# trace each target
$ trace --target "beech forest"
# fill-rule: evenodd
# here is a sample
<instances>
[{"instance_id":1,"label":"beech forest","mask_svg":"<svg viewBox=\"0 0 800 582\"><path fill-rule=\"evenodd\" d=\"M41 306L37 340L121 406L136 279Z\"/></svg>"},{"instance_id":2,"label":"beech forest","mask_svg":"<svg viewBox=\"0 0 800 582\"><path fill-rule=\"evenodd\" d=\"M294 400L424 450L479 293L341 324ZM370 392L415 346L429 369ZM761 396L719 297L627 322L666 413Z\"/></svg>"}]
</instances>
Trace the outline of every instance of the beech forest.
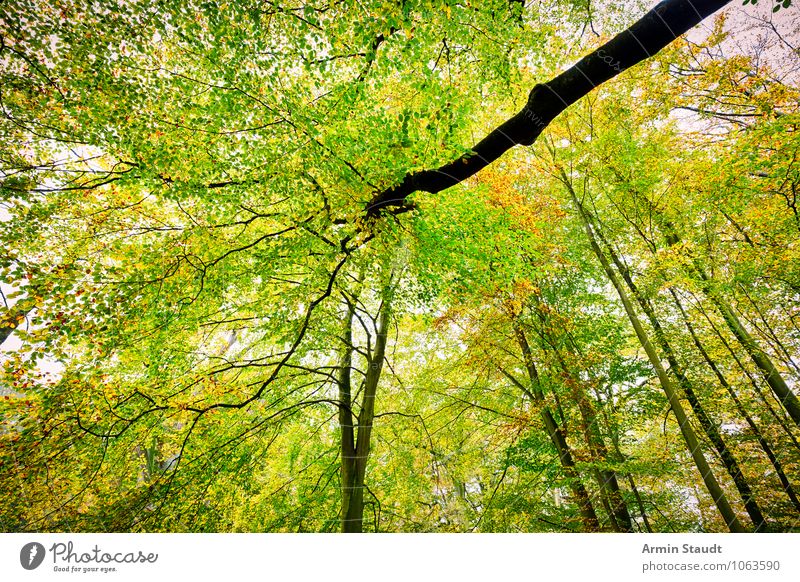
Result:
<instances>
[{"instance_id":1,"label":"beech forest","mask_svg":"<svg viewBox=\"0 0 800 582\"><path fill-rule=\"evenodd\" d=\"M0 14L0 532L791 532L800 528L800 6L786 0L228 0L3 0Z\"/></svg>"}]
</instances>

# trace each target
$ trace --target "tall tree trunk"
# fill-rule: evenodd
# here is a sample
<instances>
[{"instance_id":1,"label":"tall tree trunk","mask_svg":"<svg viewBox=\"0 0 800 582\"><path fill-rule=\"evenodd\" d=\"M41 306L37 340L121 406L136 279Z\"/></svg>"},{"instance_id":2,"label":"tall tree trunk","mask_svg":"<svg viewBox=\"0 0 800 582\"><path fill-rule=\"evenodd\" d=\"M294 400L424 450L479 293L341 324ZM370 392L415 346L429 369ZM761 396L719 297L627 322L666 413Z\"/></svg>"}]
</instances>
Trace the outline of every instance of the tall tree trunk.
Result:
<instances>
[{"instance_id":1,"label":"tall tree trunk","mask_svg":"<svg viewBox=\"0 0 800 582\"><path fill-rule=\"evenodd\" d=\"M533 401L540 406L540 415L548 435L557 452L563 470L569 481L569 486L574 496L580 512L584 530L589 531L596 531L600 529L600 524L588 493L582 482L570 448L566 440L565 431L558 425L549 408L545 403L538 374L529 344L523 330L515 322L514 331L517 342L522 352L523 358L531 388L529 389L518 383L510 374L504 373L513 382Z\"/></svg>"},{"instance_id":2,"label":"tall tree trunk","mask_svg":"<svg viewBox=\"0 0 800 582\"><path fill-rule=\"evenodd\" d=\"M626 458L620 447L618 432L615 428L605 407L601 408L611 443L615 461L622 463ZM633 494L637 506L644 525L647 532L652 533L653 531L642 499L633 477L630 473L622 474L627 481Z\"/></svg>"},{"instance_id":3,"label":"tall tree trunk","mask_svg":"<svg viewBox=\"0 0 800 582\"><path fill-rule=\"evenodd\" d=\"M733 309L715 289L711 280L696 258L692 258L693 270L700 279L703 292L719 311L730 330L751 358L762 374L778 400L786 410L794 422L800 427L800 402L797 397L788 386L786 382L769 357L759 344L745 328L735 313ZM666 240L669 246L673 246L679 243L680 239L670 222L662 219L666 232Z\"/></svg>"},{"instance_id":4,"label":"tall tree trunk","mask_svg":"<svg viewBox=\"0 0 800 582\"><path fill-rule=\"evenodd\" d=\"M735 391L717 365L711 357L700 340L675 290L671 288L669 290L694 343L704 360L734 401L739 412L745 420L758 440L759 444L771 463L781 483L783 489L796 509L800 512L800 502L780 462L777 458L768 441L746 409Z\"/></svg>"},{"instance_id":5,"label":"tall tree trunk","mask_svg":"<svg viewBox=\"0 0 800 582\"><path fill-rule=\"evenodd\" d=\"M762 323L761 325L757 324L753 319L748 319L746 315L740 309L740 314L750 326L758 331L767 343L783 362L787 369L794 369L793 375L800 371L800 368L785 345L771 325L758 303L753 299L744 286L739 283L739 288L752 306Z\"/></svg>"},{"instance_id":6,"label":"tall tree trunk","mask_svg":"<svg viewBox=\"0 0 800 582\"><path fill-rule=\"evenodd\" d=\"M344 333L342 339L344 346L337 379L339 396L339 422L341 438L340 446L341 462L341 532L350 532L348 518L352 502L353 492L360 486L356 482L356 458L352 406L352 387L351 382L353 346L352 341L352 321L355 314L354 305L348 300L346 304L347 308ZM363 518L363 496L358 528L360 530L360 522Z\"/></svg>"},{"instance_id":7,"label":"tall tree trunk","mask_svg":"<svg viewBox=\"0 0 800 582\"><path fill-rule=\"evenodd\" d=\"M585 439L593 458L597 462L605 464L609 457L608 451L599 429L598 416L595 408L582 386L581 382L572 372L554 342L550 341L550 349L558 362L570 386L573 398L577 404L581 418L582 430ZM595 473L602 499L612 525L616 531L625 532L633 532L632 520L621 491L616 474L613 470L605 469L596 469ZM538 305L536 311L542 324L542 330L546 329L547 318ZM544 338L546 332L542 331L540 335Z\"/></svg>"},{"instance_id":8,"label":"tall tree trunk","mask_svg":"<svg viewBox=\"0 0 800 582\"><path fill-rule=\"evenodd\" d=\"M636 500L639 511L647 532L649 533L653 533L653 531L646 512L643 501L633 478L631 474L627 472L626 477Z\"/></svg>"},{"instance_id":9,"label":"tall tree trunk","mask_svg":"<svg viewBox=\"0 0 800 582\"><path fill-rule=\"evenodd\" d=\"M339 416L342 438L341 446L342 460L341 474L342 480L342 488L341 531L345 533L359 533L363 531L364 500L364 491L367 487L365 478L371 443L371 437L375 412L375 399L384 361L391 314L391 292L386 292L379 311L374 348L368 358L362 398L357 425L353 426L352 400L350 375L352 367L352 320L355 314L355 307L353 303L348 303L348 319L344 336L346 347L341 364L338 382L340 397Z\"/></svg>"},{"instance_id":10,"label":"tall tree trunk","mask_svg":"<svg viewBox=\"0 0 800 582\"><path fill-rule=\"evenodd\" d=\"M609 516L617 531L628 533L633 532L632 520L619 485L616 472L607 468L596 469L596 478L602 494L607 501ZM609 458L608 451L597 426L597 417L595 409L583 394L576 394L584 431L584 435L593 457L597 461L603 463L607 462Z\"/></svg>"},{"instance_id":11,"label":"tall tree trunk","mask_svg":"<svg viewBox=\"0 0 800 582\"><path fill-rule=\"evenodd\" d=\"M591 247L620 298L630 322L658 377L691 455L704 483L727 527L733 532L746 532L741 524L726 497L703 453L696 435L680 402L677 390L670 379L644 329L624 288L598 244L588 219L566 175L562 178L582 221Z\"/></svg>"},{"instance_id":12,"label":"tall tree trunk","mask_svg":"<svg viewBox=\"0 0 800 582\"><path fill-rule=\"evenodd\" d=\"M612 246L593 224L593 232L604 244L614 264L653 328L657 342L665 355L672 371L684 393L704 432L716 450L723 465L733 481L741 497L756 532L766 531L767 524L762 511L749 484L741 470L738 460L724 441L716 425L700 401L691 383L683 371L660 323L650 300L643 295L633 280L628 269L620 260ZM587 220L591 222L591 217L586 211L582 210Z\"/></svg>"},{"instance_id":13,"label":"tall tree trunk","mask_svg":"<svg viewBox=\"0 0 800 582\"><path fill-rule=\"evenodd\" d=\"M800 450L800 443L793 434L791 426L786 423L785 419L789 415L782 406L778 411L772 405L770 401L761 389L757 380L741 360L736 352L727 340L706 311L698 301L694 306L704 318L715 335L734 361L741 372L748 380L756 394L770 414L775 420L792 443L796 449ZM773 398L777 398L772 394Z\"/></svg>"}]
</instances>

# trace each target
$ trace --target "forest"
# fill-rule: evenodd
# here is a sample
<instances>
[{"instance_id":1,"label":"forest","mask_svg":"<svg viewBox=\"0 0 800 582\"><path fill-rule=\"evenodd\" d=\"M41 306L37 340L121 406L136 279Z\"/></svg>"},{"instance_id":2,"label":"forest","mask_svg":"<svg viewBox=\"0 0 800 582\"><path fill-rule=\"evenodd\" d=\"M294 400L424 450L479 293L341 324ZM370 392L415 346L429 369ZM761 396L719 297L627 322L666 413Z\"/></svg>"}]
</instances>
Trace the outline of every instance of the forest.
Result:
<instances>
[{"instance_id":1,"label":"forest","mask_svg":"<svg viewBox=\"0 0 800 582\"><path fill-rule=\"evenodd\" d=\"M0 532L792 532L800 525L800 7L786 0L317 0L4 0L0 13Z\"/></svg>"}]
</instances>

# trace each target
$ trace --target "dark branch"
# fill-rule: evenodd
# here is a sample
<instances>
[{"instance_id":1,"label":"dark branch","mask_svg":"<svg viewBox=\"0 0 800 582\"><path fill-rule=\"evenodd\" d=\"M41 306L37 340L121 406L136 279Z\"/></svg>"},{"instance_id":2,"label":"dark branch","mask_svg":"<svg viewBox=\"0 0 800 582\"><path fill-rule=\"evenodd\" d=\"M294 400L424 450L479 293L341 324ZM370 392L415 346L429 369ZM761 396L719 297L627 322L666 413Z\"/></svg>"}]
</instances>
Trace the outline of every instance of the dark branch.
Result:
<instances>
[{"instance_id":1,"label":"dark branch","mask_svg":"<svg viewBox=\"0 0 800 582\"><path fill-rule=\"evenodd\" d=\"M599 48L584 57L576 64L550 81L534 86L523 109L506 121L476 144L469 153L441 167L407 174L400 183L376 194L367 207L368 215L375 216L388 207L404 207L408 196L419 191L434 194L453 186L470 177L497 159L508 150L517 145L530 146L555 117L593 89L627 69L651 57L705 18L730 2L730 0L663 0L629 28Z\"/></svg>"}]
</instances>

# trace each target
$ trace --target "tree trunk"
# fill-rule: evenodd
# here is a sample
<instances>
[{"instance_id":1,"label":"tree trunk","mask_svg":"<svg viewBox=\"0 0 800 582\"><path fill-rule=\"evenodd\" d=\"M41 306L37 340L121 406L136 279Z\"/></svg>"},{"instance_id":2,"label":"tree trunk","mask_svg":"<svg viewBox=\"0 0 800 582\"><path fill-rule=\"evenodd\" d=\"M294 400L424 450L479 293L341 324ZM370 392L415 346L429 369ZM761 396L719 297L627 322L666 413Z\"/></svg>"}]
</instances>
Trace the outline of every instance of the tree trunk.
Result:
<instances>
[{"instance_id":1,"label":"tree trunk","mask_svg":"<svg viewBox=\"0 0 800 582\"><path fill-rule=\"evenodd\" d=\"M352 320L355 314L355 307L353 303L348 302L348 317L344 337L346 345L338 379L340 399L339 416L342 438L341 444L342 464L341 468L342 488L341 531L345 533L359 533L363 531L364 497L366 469L370 451L371 439L375 410L375 399L384 361L388 332L391 316L390 293L386 293L379 311L374 349L367 359L367 370L364 382L363 395L357 425L353 427L353 421L350 371L352 367Z\"/></svg>"},{"instance_id":2,"label":"tree trunk","mask_svg":"<svg viewBox=\"0 0 800 582\"><path fill-rule=\"evenodd\" d=\"M353 346L352 341L352 321L355 313L353 304L348 301L343 338L344 347L337 380L339 395L339 422L341 437L340 447L341 463L341 531L346 532L351 531L350 527L351 523L348 519L352 506L356 505L353 501L353 493L363 485L356 482L356 458L352 409L351 378ZM361 500L357 526L360 531L363 514L363 495Z\"/></svg>"},{"instance_id":3,"label":"tree trunk","mask_svg":"<svg viewBox=\"0 0 800 582\"><path fill-rule=\"evenodd\" d=\"M609 516L616 530L620 532L629 533L633 532L632 520L618 483L616 472L608 469L596 469L596 476L602 495L607 501ZM585 395L577 395L579 408L583 425L585 438L595 460L601 462L607 462L609 455L604 442L597 427L597 416L593 406L588 401Z\"/></svg>"},{"instance_id":4,"label":"tree trunk","mask_svg":"<svg viewBox=\"0 0 800 582\"><path fill-rule=\"evenodd\" d=\"M593 458L596 462L605 463L609 457L608 451L599 429L597 411L582 387L582 383L572 373L562 355L552 341L550 348L570 385L573 398L577 404L581 418L582 430L585 439ZM605 469L596 469L595 474L603 502L615 531L624 532L633 532L630 514L621 492L616 474L613 470ZM542 324L542 330L546 329L547 318L538 305L536 311ZM545 332L541 330L543 340Z\"/></svg>"},{"instance_id":5,"label":"tree trunk","mask_svg":"<svg viewBox=\"0 0 800 582\"><path fill-rule=\"evenodd\" d=\"M800 402L797 397L788 386L783 377L757 342L744 327L732 308L713 287L711 280L697 260L692 258L693 269L701 281L701 288L705 294L717 308L729 328L738 341L742 345L762 374L778 400L786 410L794 422L800 427ZM663 221L667 232L666 237L667 242L671 247L681 241L679 237L668 221Z\"/></svg>"},{"instance_id":6,"label":"tree trunk","mask_svg":"<svg viewBox=\"0 0 800 582\"><path fill-rule=\"evenodd\" d=\"M386 353L386 344L391 316L391 311L389 294L387 292L380 309L375 337L375 347L367 359L367 371L364 383L364 392L355 433L352 424L352 412L339 423L342 427L342 532L349 533L361 533L364 527L364 491L366 487L367 462L369 458L372 424L375 419L375 399ZM343 393L340 386L340 392L350 400L349 391ZM352 362L343 361L342 370L346 365ZM340 419L345 400L340 407ZM346 431L348 419L351 426ZM348 357L352 359L352 347ZM354 312L350 311L350 322ZM349 378L345 386L349 389ZM352 304L349 309L355 310Z\"/></svg>"},{"instance_id":7,"label":"tree trunk","mask_svg":"<svg viewBox=\"0 0 800 582\"><path fill-rule=\"evenodd\" d=\"M795 437L790 426L785 421L785 416L789 416L782 406L778 411L773 407L756 380L744 364L726 339L700 304L696 304L695 307L703 316L708 323L711 329L730 355L744 376L748 379L756 394L796 449L800 450L800 444Z\"/></svg>"},{"instance_id":8,"label":"tree trunk","mask_svg":"<svg viewBox=\"0 0 800 582\"><path fill-rule=\"evenodd\" d=\"M783 362L787 369L793 369L793 374L800 372L800 367L794 360L791 354L776 332L755 300L750 295L745 287L740 283L739 288L752 306L762 323L761 325L757 324L753 319L749 319L743 311L739 310L740 314L750 326L758 331L767 343Z\"/></svg>"},{"instance_id":9,"label":"tree trunk","mask_svg":"<svg viewBox=\"0 0 800 582\"><path fill-rule=\"evenodd\" d=\"M628 269L619 259L615 251L599 230L595 228L595 234L604 244L612 260L635 299L650 322L655 333L656 339L683 391L704 432L716 450L723 465L733 481L757 532L765 531L767 527L766 520L749 484L741 471L738 461L723 439L715 423L711 418L700 401L691 383L683 371L660 323L651 302L640 291L632 279ZM586 220L591 221L591 217L583 210Z\"/></svg>"},{"instance_id":10,"label":"tree trunk","mask_svg":"<svg viewBox=\"0 0 800 582\"><path fill-rule=\"evenodd\" d=\"M674 289L670 288L670 292L694 343L704 360L734 401L739 412L746 421L757 438L759 444L772 464L781 483L783 489L796 509L800 512L800 502L780 462L774 453L769 443L745 408L735 391L707 351L697 335L689 318Z\"/></svg>"},{"instance_id":11,"label":"tree trunk","mask_svg":"<svg viewBox=\"0 0 800 582\"><path fill-rule=\"evenodd\" d=\"M733 532L746 532L729 503L726 496L701 450L701 446L681 404L677 391L662 365L659 358L640 321L627 294L597 242L588 219L569 181L564 177L564 183L581 218L591 247L601 264L609 280L617 292L634 330L651 364L655 370L691 455L704 483L727 527Z\"/></svg>"},{"instance_id":12,"label":"tree trunk","mask_svg":"<svg viewBox=\"0 0 800 582\"><path fill-rule=\"evenodd\" d=\"M625 456L620 447L618 433L615 429L606 409L602 408L602 412L611 442L614 459L618 462L625 462ZM626 473L622 476L626 478L639 510L639 514L642 519L647 532L652 533L653 531L646 512L643 501L631 473Z\"/></svg>"},{"instance_id":13,"label":"tree trunk","mask_svg":"<svg viewBox=\"0 0 800 582\"><path fill-rule=\"evenodd\" d=\"M512 381L522 389L525 394L541 407L540 415L549 438L556 449L562 468L569 481L569 485L576 500L582 519L583 526L586 531L599 531L600 525L595 510L578 472L569 446L566 440L565 431L559 427L549 408L545 403L537 370L534 362L529 344L523 330L515 322L514 331L517 342L522 352L531 387L530 389L518 384L512 377L506 374Z\"/></svg>"}]
</instances>

